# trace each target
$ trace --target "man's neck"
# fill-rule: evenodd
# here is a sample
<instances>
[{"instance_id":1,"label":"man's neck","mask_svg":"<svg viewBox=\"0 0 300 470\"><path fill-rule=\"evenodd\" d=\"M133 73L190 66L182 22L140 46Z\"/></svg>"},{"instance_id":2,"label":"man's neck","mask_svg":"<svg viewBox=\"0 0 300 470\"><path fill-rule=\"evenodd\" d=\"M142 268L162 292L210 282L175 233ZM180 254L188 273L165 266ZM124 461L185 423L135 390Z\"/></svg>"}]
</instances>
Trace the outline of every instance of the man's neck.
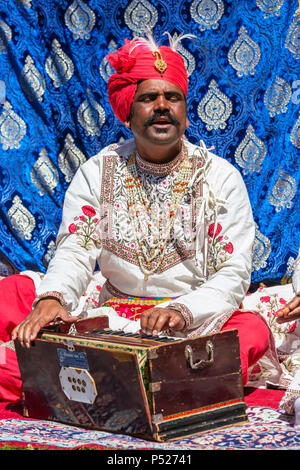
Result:
<instances>
[{"instance_id":1,"label":"man's neck","mask_svg":"<svg viewBox=\"0 0 300 470\"><path fill-rule=\"evenodd\" d=\"M176 158L181 151L182 147L182 142L181 140L171 147L164 145L152 145L148 147L150 148L145 148L141 146L136 143L137 150L140 156L145 160L149 162L156 163L167 163L171 161Z\"/></svg>"}]
</instances>

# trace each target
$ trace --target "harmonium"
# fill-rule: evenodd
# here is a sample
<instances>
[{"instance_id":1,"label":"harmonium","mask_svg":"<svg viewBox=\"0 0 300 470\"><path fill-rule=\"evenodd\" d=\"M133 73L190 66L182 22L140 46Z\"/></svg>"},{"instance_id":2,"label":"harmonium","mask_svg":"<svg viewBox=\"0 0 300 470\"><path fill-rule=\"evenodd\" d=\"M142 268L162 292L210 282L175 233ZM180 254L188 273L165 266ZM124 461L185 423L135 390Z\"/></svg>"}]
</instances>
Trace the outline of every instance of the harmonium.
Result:
<instances>
[{"instance_id":1,"label":"harmonium","mask_svg":"<svg viewBox=\"0 0 300 470\"><path fill-rule=\"evenodd\" d=\"M182 338L155 336L143 336L139 334L127 334L109 329L108 316L102 316L80 320L70 327L63 324L43 328L29 349L23 348L16 339L15 346L23 384L23 403L25 416L121 434L127 434L142 438L161 442L176 440L225 427L247 422L246 405L244 401L237 329L200 337Z\"/></svg>"}]
</instances>

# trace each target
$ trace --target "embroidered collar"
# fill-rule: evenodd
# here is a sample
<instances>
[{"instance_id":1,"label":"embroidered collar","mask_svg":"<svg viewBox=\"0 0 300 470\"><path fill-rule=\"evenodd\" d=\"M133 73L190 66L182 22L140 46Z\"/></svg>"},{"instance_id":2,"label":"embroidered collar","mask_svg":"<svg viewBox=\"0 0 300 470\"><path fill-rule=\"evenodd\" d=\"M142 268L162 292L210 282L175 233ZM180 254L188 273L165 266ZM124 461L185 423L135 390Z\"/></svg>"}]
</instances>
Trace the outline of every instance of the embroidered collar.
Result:
<instances>
[{"instance_id":1,"label":"embroidered collar","mask_svg":"<svg viewBox=\"0 0 300 470\"><path fill-rule=\"evenodd\" d=\"M172 161L165 163L155 163L144 160L136 151L136 163L138 167L142 172L155 175L156 176L163 177L169 174L173 171L177 169L184 157L185 152L184 151L184 145L181 151Z\"/></svg>"}]
</instances>

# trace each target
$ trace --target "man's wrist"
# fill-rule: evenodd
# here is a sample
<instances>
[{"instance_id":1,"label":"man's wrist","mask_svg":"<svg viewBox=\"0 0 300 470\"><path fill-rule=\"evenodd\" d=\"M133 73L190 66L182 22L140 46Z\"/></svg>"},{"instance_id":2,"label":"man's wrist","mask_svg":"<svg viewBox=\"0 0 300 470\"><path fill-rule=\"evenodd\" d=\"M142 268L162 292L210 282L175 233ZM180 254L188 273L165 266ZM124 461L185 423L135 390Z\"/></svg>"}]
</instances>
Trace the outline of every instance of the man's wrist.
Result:
<instances>
[{"instance_id":1,"label":"man's wrist","mask_svg":"<svg viewBox=\"0 0 300 470\"><path fill-rule=\"evenodd\" d=\"M61 306L67 310L68 311L67 307L67 303L61 293L56 291L49 291L37 296L33 303L32 308L35 308L39 301L49 299L53 299L59 302Z\"/></svg>"},{"instance_id":2,"label":"man's wrist","mask_svg":"<svg viewBox=\"0 0 300 470\"><path fill-rule=\"evenodd\" d=\"M180 313L185 323L185 325L182 331L184 331L190 328L192 324L193 320L193 317L191 311L183 304L175 302L169 304L167 308L175 310Z\"/></svg>"}]
</instances>

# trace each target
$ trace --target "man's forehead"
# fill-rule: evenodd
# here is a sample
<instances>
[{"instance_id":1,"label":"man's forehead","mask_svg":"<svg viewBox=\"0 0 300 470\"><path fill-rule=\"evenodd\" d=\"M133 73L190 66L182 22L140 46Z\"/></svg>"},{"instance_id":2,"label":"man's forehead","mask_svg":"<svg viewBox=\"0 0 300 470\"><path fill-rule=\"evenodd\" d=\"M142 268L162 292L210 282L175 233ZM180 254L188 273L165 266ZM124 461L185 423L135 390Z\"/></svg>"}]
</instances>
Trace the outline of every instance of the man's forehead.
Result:
<instances>
[{"instance_id":1,"label":"man's forehead","mask_svg":"<svg viewBox=\"0 0 300 470\"><path fill-rule=\"evenodd\" d=\"M177 86L174 84L170 82L164 80L156 79L146 79L141 81L140 81L137 87L136 91L136 95L138 95L146 93L151 93L172 92L176 92L182 94L180 95L184 95L183 91Z\"/></svg>"}]
</instances>

